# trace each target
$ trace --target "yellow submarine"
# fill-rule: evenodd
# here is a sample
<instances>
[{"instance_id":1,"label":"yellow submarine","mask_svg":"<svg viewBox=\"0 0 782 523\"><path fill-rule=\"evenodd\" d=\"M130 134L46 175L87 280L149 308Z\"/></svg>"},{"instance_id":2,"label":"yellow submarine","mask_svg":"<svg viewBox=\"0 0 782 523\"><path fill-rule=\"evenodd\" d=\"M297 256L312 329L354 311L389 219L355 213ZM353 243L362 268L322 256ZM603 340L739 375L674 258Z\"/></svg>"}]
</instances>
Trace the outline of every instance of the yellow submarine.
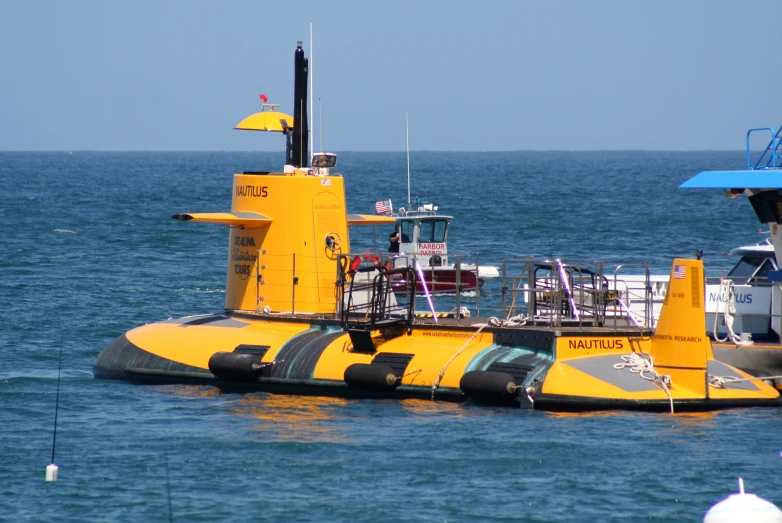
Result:
<instances>
[{"instance_id":1,"label":"yellow submarine","mask_svg":"<svg viewBox=\"0 0 782 523\"><path fill-rule=\"evenodd\" d=\"M655 330L623 313L623 299L609 286L602 265L593 270L555 260L521 260L518 279L505 278L512 272L512 262L502 262L503 291L500 317L468 317L458 305L453 314L416 313L416 283L420 273L412 263L387 254L351 255L348 225L395 224L392 217L347 214L343 176L330 172L337 162L334 154L315 153L308 167L307 88L308 62L299 43L295 52L294 117L277 110L278 105L264 104L261 111L238 123L237 129L283 132L286 137L286 163L283 172L246 172L234 175L231 212L174 214L176 220L222 224L229 228L225 307L222 313L172 319L135 328L108 344L94 361L94 377L150 383L199 383L227 390L351 397L399 398L418 397L559 411L622 409L661 411L704 411L736 407L781 405L778 391L760 379L714 359L705 325L703 268L701 260L674 259L669 289ZM520 302L526 303L526 315L511 315Z\"/></svg>"}]
</instances>

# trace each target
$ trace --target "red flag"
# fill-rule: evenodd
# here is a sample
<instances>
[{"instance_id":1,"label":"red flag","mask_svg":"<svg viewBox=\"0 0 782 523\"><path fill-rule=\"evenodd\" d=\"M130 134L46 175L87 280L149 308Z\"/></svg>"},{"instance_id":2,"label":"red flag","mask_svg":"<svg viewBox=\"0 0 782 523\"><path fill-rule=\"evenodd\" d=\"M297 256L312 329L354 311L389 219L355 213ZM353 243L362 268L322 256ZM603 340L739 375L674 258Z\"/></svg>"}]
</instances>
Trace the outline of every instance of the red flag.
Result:
<instances>
[{"instance_id":1,"label":"red flag","mask_svg":"<svg viewBox=\"0 0 782 523\"><path fill-rule=\"evenodd\" d=\"M267 103L268 101L268 99L266 95L264 94L260 94L260 99L262 102L263 103Z\"/></svg>"}]
</instances>

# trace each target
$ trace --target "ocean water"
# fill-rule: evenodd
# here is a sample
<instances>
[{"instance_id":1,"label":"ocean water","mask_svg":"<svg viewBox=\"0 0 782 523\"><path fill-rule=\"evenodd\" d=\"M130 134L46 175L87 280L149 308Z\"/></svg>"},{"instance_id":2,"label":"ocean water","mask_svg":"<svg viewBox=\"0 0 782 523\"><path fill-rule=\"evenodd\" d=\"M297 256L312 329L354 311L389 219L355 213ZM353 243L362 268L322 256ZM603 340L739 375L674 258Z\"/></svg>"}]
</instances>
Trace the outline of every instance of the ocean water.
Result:
<instances>
[{"instance_id":1,"label":"ocean water","mask_svg":"<svg viewBox=\"0 0 782 523\"><path fill-rule=\"evenodd\" d=\"M92 361L108 342L137 325L172 317L222 310L228 233L221 227L170 220L175 212L212 212L230 209L232 173L281 167L282 153L0 153L0 434L0 521L23 521L700 521L710 506L737 491L737 478L742 476L749 491L782 506L782 412L774 409L746 409L704 414L591 413L566 415L423 401L366 401L259 394L225 394L211 387L138 385L92 379ZM482 264L529 256L649 264L654 272L668 273L672 258L703 250L707 270L713 274L731 267L728 249L764 239L746 198L728 201L720 191L677 189L679 184L703 169L743 169L744 153L738 152L608 152L412 153L412 196L433 201L454 218L449 238L451 253L479 253ZM337 170L345 175L349 212L372 213L377 200L391 198L395 207L407 205L407 178L405 153L343 153ZM52 453L59 352L63 360L54 458L61 471L55 484L43 481ZM353 230L353 251L372 247L372 228ZM490 283L479 295L483 308L498 296ZM378 245L384 249L389 231L377 230Z\"/></svg>"}]
</instances>

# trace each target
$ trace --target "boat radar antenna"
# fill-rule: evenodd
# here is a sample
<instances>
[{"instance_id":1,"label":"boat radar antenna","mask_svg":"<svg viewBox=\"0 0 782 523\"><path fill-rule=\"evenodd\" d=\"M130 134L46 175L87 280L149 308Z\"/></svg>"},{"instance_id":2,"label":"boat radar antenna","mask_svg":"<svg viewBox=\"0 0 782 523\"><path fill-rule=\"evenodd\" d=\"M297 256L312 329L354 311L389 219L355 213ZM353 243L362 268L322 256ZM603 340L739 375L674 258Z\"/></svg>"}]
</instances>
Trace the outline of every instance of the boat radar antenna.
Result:
<instances>
[{"instance_id":1,"label":"boat radar antenna","mask_svg":"<svg viewBox=\"0 0 782 523\"><path fill-rule=\"evenodd\" d=\"M319 98L319 148L320 152L323 152L322 137L323 136L322 129L322 101L320 97Z\"/></svg>"},{"instance_id":2,"label":"boat radar antenna","mask_svg":"<svg viewBox=\"0 0 782 523\"><path fill-rule=\"evenodd\" d=\"M292 131L288 136L288 141L286 145L286 164L298 168L307 167L309 162L308 153L309 130L308 121L307 95L309 64L302 48L302 42L298 41L295 55L294 88L294 125Z\"/></svg>"},{"instance_id":3,"label":"boat radar antenna","mask_svg":"<svg viewBox=\"0 0 782 523\"><path fill-rule=\"evenodd\" d=\"M407 160L407 179L408 199L408 203L407 208L410 209L411 207L410 176L410 161L409 138L409 134L408 113L406 112L406 138Z\"/></svg>"},{"instance_id":4,"label":"boat radar antenna","mask_svg":"<svg viewBox=\"0 0 782 523\"><path fill-rule=\"evenodd\" d=\"M310 110L314 110L313 101L314 88L313 67L313 25L310 20L310 44L309 65L310 97L309 104ZM309 150L311 154L314 150L314 132L311 132L309 138ZM309 115L310 119L308 128L314 130L313 115Z\"/></svg>"}]
</instances>

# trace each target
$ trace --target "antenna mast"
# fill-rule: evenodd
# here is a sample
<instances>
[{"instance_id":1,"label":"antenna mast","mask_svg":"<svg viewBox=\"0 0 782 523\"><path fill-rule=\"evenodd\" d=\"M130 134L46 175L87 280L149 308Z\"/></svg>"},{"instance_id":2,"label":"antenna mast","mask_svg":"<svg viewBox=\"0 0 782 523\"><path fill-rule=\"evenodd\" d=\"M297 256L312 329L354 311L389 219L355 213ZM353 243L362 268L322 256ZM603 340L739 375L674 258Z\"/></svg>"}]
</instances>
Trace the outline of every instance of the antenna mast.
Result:
<instances>
[{"instance_id":1,"label":"antenna mast","mask_svg":"<svg viewBox=\"0 0 782 523\"><path fill-rule=\"evenodd\" d=\"M408 207L407 205L408 210L411 210L411 205L410 182L410 161L409 138L409 134L408 115L406 111L406 132L407 154L407 177L408 199Z\"/></svg>"},{"instance_id":2,"label":"antenna mast","mask_svg":"<svg viewBox=\"0 0 782 523\"><path fill-rule=\"evenodd\" d=\"M320 97L319 100L319 136L320 152L323 152L322 139L322 101Z\"/></svg>"},{"instance_id":3,"label":"antenna mast","mask_svg":"<svg viewBox=\"0 0 782 523\"><path fill-rule=\"evenodd\" d=\"M313 76L313 35L312 22L310 22L310 47L309 68L310 90L310 102L309 104L310 110L314 109L313 104L313 85L314 81ZM313 141L314 143L313 131L310 134L310 145L309 150L311 155L314 150ZM314 123L312 120L314 117L310 115L311 119L309 123L309 128L314 131Z\"/></svg>"}]
</instances>

